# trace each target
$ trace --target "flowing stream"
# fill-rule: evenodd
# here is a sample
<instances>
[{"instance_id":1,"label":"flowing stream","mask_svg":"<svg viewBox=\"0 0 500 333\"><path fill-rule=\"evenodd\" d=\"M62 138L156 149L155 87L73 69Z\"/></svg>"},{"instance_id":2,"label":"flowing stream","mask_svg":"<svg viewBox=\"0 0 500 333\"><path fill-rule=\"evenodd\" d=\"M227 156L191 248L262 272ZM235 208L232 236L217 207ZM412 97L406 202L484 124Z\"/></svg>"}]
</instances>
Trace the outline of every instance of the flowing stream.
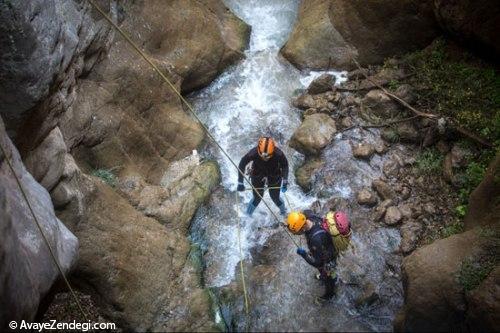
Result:
<instances>
[{"instance_id":1,"label":"flowing stream","mask_svg":"<svg viewBox=\"0 0 500 333\"><path fill-rule=\"evenodd\" d=\"M225 322L231 321L229 329L244 330L247 323L252 330L391 330L394 316L402 302L399 266L400 257L394 254L399 245L399 232L377 227L370 222L367 210L351 209L356 191L381 174L382 157L374 157L370 163L353 160L349 142L363 140L375 140L375 135L354 130L348 136L339 134L333 143L322 153L326 163L316 178L312 191L306 195L295 183L294 170L303 163L303 156L288 146L288 141L301 122L300 111L291 106L291 98L300 89L304 89L320 72L300 72L279 55L279 49L285 43L296 18L299 0L225 0L226 5L252 28L250 44L245 59L224 73L208 87L188 96L200 117L222 146L236 163L264 135L273 136L288 158L290 165L290 186L286 196L292 209L307 209L316 201L324 202L334 197L346 203L356 232L353 238L354 247L339 259L339 293L332 303L322 307L314 305L314 296L321 295L322 287L314 278L314 270L295 254L295 247L262 202L251 219L243 213L251 196L251 191L236 192L237 172L228 159L215 148L209 147L201 155L216 159L221 167L222 187L214 193L209 204L199 209L193 224L192 238L201 244L205 266L204 276L207 287L223 288L236 280L238 263L242 257L250 266L269 268L273 277L270 281L253 289L251 318L246 323L241 298L238 306L226 308ZM359 298L366 294L376 300L368 305L360 304ZM346 80L345 73L332 71L338 83ZM279 212L266 193L264 198L279 217ZM263 262L261 252L272 251ZM241 239L242 254L238 246L238 231ZM304 241L294 235L297 242ZM242 226L238 229L238 218Z\"/></svg>"}]
</instances>

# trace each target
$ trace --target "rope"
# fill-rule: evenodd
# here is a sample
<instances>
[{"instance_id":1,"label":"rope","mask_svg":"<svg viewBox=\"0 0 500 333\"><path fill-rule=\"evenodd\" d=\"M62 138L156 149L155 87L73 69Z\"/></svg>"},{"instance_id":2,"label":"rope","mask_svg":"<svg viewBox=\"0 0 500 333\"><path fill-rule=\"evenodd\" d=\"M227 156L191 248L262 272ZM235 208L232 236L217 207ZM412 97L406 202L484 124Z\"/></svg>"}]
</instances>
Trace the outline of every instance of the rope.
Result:
<instances>
[{"instance_id":1,"label":"rope","mask_svg":"<svg viewBox=\"0 0 500 333\"><path fill-rule=\"evenodd\" d=\"M284 196L291 211L292 211L294 210L291 204L290 203L288 196L286 193L287 192L283 192Z\"/></svg>"},{"instance_id":2,"label":"rope","mask_svg":"<svg viewBox=\"0 0 500 333\"><path fill-rule=\"evenodd\" d=\"M187 107L189 111L202 127L207 135L216 145L219 149L228 159L247 183L251 186L252 190L256 190L255 189L251 182L246 176L244 172L240 170L238 166L210 132L209 130L196 113L190 104L181 94L166 76L131 39L95 2L94 0L87 0L110 24L127 42L157 73ZM293 238L285 225L271 208L269 205L257 191L255 191L274 218L278 223L284 227L286 232L296 246L297 242Z\"/></svg>"},{"instance_id":3,"label":"rope","mask_svg":"<svg viewBox=\"0 0 500 333\"><path fill-rule=\"evenodd\" d=\"M263 187L259 188L253 187L255 188L246 188L243 190L247 191L262 190L281 189L281 187Z\"/></svg>"},{"instance_id":4,"label":"rope","mask_svg":"<svg viewBox=\"0 0 500 333\"><path fill-rule=\"evenodd\" d=\"M238 217L237 230L238 243L240 256L240 264L241 278L244 296L245 307L246 317L246 330L248 333L249 329L249 319L250 321L249 312L249 304L247 291L246 287L244 270L243 261L244 258L241 243L241 239L240 212L239 205L238 194L239 193L235 192L236 204L236 209Z\"/></svg>"},{"instance_id":5,"label":"rope","mask_svg":"<svg viewBox=\"0 0 500 333\"><path fill-rule=\"evenodd\" d=\"M75 293L62 269L62 268L53 250L51 245L44 232L36 215L25 191L22 185L20 180L15 172L9 157L6 151L3 146L2 142L0 140L0 148L2 153L5 157L6 162L14 177L22 195L29 209L37 227L41 234L44 241L48 248L50 254L56 266L71 294L73 298L85 320L89 321L87 315L84 311Z\"/></svg>"}]
</instances>

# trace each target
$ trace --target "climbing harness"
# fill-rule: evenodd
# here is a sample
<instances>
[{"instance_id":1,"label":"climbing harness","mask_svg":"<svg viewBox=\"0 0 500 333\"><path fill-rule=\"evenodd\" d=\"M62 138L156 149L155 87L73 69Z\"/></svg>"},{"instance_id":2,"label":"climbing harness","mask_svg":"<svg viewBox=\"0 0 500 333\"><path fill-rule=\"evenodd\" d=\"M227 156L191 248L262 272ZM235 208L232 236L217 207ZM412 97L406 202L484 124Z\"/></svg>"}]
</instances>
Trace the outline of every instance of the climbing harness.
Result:
<instances>
[{"instance_id":1,"label":"climbing harness","mask_svg":"<svg viewBox=\"0 0 500 333\"><path fill-rule=\"evenodd\" d=\"M254 188L250 181L243 171L239 169L238 165L233 160L212 134L196 113L190 104L175 87L166 76L132 40L95 2L94 0L87 0L105 19L126 41L152 68L171 89L187 107L192 116L196 119L207 135L216 145L219 149L226 157L230 162L238 171L249 185ZM271 208L268 203L262 200L269 211L277 222L284 227L287 234L294 244L297 245L297 243L290 234L285 225ZM257 195L262 199L264 198L256 191Z\"/></svg>"},{"instance_id":2,"label":"climbing harness","mask_svg":"<svg viewBox=\"0 0 500 333\"><path fill-rule=\"evenodd\" d=\"M237 227L237 233L239 250L240 258L240 264L241 280L243 289L245 306L246 318L246 330L248 333L249 323L249 304L247 292L246 287L244 270L243 261L244 258L241 243L241 235L240 212L239 207L238 192L234 192L235 194L236 208L238 218L236 219L238 220Z\"/></svg>"},{"instance_id":3,"label":"climbing harness","mask_svg":"<svg viewBox=\"0 0 500 333\"><path fill-rule=\"evenodd\" d=\"M56 257L51 245L43 229L40 224L26 193L22 185L20 180L15 171L10 160L10 157L7 153L3 146L2 142L0 140L0 149L2 153L5 157L6 162L14 177L22 195L30 211L34 221L49 251L51 257L63 279L75 302L79 310L83 316L85 320L89 321L88 317L81 305L75 293L62 269L61 265Z\"/></svg>"}]
</instances>

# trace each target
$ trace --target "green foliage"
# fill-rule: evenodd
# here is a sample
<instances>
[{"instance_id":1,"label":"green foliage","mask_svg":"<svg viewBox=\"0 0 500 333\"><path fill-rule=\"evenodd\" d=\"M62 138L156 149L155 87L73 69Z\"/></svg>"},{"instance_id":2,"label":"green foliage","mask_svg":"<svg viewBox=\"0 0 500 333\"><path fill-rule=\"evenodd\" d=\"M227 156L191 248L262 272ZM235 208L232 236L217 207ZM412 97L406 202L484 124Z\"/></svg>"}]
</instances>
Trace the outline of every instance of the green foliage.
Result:
<instances>
[{"instance_id":1,"label":"green foliage","mask_svg":"<svg viewBox=\"0 0 500 333\"><path fill-rule=\"evenodd\" d=\"M428 148L419 154L416 160L416 167L418 171L425 174L429 174L441 171L443 161L443 157L437 149L433 148Z\"/></svg>"},{"instance_id":2,"label":"green foliage","mask_svg":"<svg viewBox=\"0 0 500 333\"><path fill-rule=\"evenodd\" d=\"M97 169L92 172L92 175L97 177L104 181L107 184L112 187L115 187L117 183L117 177L114 175L110 169Z\"/></svg>"},{"instance_id":3,"label":"green foliage","mask_svg":"<svg viewBox=\"0 0 500 333\"><path fill-rule=\"evenodd\" d=\"M463 127L484 138L500 147L500 75L494 68L480 63L468 54L459 59L454 58L448 51L446 42L440 39L432 48L410 54L405 59L406 63L411 71L415 74L415 79L421 87L418 92L419 98L433 112L452 117Z\"/></svg>"},{"instance_id":4,"label":"green foliage","mask_svg":"<svg viewBox=\"0 0 500 333\"><path fill-rule=\"evenodd\" d=\"M395 80L391 80L388 84L389 89L393 91L397 89L400 85L399 81Z\"/></svg>"},{"instance_id":5,"label":"green foliage","mask_svg":"<svg viewBox=\"0 0 500 333\"><path fill-rule=\"evenodd\" d=\"M461 204L456 207L455 210L456 215L460 218L464 218L467 212L467 206L465 204Z\"/></svg>"},{"instance_id":6,"label":"green foliage","mask_svg":"<svg viewBox=\"0 0 500 333\"><path fill-rule=\"evenodd\" d=\"M460 233L464 231L464 227L463 223L459 222L452 224L441 229L440 234L441 237L439 238L446 238L452 236L452 235Z\"/></svg>"},{"instance_id":7,"label":"green foliage","mask_svg":"<svg viewBox=\"0 0 500 333\"><path fill-rule=\"evenodd\" d=\"M459 190L459 200L460 204L455 208L455 213L456 211L458 217L462 218L465 216L467 207L468 199L471 193L480 183L483 180L488 164L487 156L476 162L471 162L459 176L459 182L461 187Z\"/></svg>"},{"instance_id":8,"label":"green foliage","mask_svg":"<svg viewBox=\"0 0 500 333\"><path fill-rule=\"evenodd\" d=\"M467 259L462 262L460 270L458 276L458 281L467 292L474 289L481 284L481 283L489 274L495 266L495 260L490 257L486 257L475 260L471 258Z\"/></svg>"},{"instance_id":9,"label":"green foliage","mask_svg":"<svg viewBox=\"0 0 500 333\"><path fill-rule=\"evenodd\" d=\"M400 134L393 128L388 128L390 127L386 128L385 128L382 133L382 137L389 142L394 143L396 143L400 141Z\"/></svg>"}]
</instances>

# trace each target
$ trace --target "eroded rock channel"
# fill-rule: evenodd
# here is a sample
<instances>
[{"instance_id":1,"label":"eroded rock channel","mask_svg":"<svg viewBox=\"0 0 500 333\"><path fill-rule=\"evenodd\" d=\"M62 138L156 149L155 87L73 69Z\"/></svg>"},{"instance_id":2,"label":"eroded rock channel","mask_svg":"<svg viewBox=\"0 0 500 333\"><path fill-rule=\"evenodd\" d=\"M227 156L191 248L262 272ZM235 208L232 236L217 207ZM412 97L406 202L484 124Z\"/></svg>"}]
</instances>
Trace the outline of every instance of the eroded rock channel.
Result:
<instances>
[{"instance_id":1,"label":"eroded rock channel","mask_svg":"<svg viewBox=\"0 0 500 333\"><path fill-rule=\"evenodd\" d=\"M349 214L353 231L350 248L338 257L338 281L335 298L321 306L314 301L323 291L313 269L296 254L296 244L305 244L300 236L290 236L262 203L251 218L243 212L252 192L236 192L237 172L176 95L85 0L9 1L0 2L0 145L0 330L13 320L73 320L82 316L61 280L16 180L17 176L63 269L92 321L112 321L125 331L363 331L498 330L499 298L499 195L498 112L478 117L476 109L495 110L498 75L492 66L461 48L472 45L481 51L496 52L493 1L486 1L473 11L463 0L453 4L384 0L377 7L358 0L196 0L98 1L100 5L173 82L220 145L236 163L264 134L273 137L290 161L289 190L283 197L288 210L312 209L320 214L339 209ZM436 73L444 69L462 79L466 73L486 93L477 95L471 87L449 89ZM243 263L250 310L246 314L239 263ZM444 112L436 117L421 117L397 99L427 112ZM468 131L460 131L454 126L464 120L472 124ZM461 45L437 37L445 30ZM450 122L449 105L457 108L456 122ZM278 211L266 193L270 208ZM442 89L449 95L441 100Z\"/></svg>"}]
</instances>

